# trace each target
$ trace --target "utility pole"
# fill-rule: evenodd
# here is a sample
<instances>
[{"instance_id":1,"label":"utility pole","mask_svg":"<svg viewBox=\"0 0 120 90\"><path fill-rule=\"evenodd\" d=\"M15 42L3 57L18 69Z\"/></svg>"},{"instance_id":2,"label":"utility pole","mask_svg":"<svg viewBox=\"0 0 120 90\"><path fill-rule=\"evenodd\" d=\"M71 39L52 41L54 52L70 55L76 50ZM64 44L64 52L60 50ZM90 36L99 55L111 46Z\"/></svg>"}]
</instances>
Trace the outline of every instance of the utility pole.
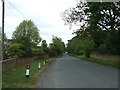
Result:
<instances>
[{"instance_id":1,"label":"utility pole","mask_svg":"<svg viewBox=\"0 0 120 90\"><path fill-rule=\"evenodd\" d=\"M2 41L2 54L1 57L2 55L1 60L2 62L4 58L4 22L5 10L5 4L4 0L2 0L2 39L1 37Z\"/></svg>"}]
</instances>

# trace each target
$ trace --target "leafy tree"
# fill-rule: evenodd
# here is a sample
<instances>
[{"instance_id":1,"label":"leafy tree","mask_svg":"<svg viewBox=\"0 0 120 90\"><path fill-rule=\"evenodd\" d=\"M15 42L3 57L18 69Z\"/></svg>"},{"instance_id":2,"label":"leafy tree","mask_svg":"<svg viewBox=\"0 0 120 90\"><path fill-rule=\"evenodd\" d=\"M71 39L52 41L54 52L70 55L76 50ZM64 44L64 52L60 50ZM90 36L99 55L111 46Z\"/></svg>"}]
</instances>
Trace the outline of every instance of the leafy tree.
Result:
<instances>
[{"instance_id":1,"label":"leafy tree","mask_svg":"<svg viewBox=\"0 0 120 90\"><path fill-rule=\"evenodd\" d=\"M68 53L76 55L83 55L84 54L87 58L90 57L90 54L95 45L94 41L91 39L87 37L81 38L77 36L74 37L70 40L68 41L67 48ZM74 47L74 48L73 49L73 47Z\"/></svg>"},{"instance_id":2,"label":"leafy tree","mask_svg":"<svg viewBox=\"0 0 120 90\"><path fill-rule=\"evenodd\" d=\"M88 4L89 8L87 11L87 13L91 13L90 18L88 23L90 24L90 28L95 27L93 28L99 27L101 32L105 32L100 35L102 36L98 38L103 38L102 41L102 43L100 43L101 45L105 44L103 45L107 47L103 49L107 49L107 53L116 54L120 54L118 53L119 47L117 46L120 46L119 39L120 39L119 35L120 25L119 27L120 21L120 2L110 2L108 3L90 3ZM95 41L95 38L97 42L98 41L101 39L97 39L94 37L94 33L92 36L93 36ZM94 30L95 32L95 29Z\"/></svg>"},{"instance_id":3,"label":"leafy tree","mask_svg":"<svg viewBox=\"0 0 120 90\"><path fill-rule=\"evenodd\" d=\"M101 44L105 47L101 47L107 49L107 53L112 54L120 55L120 29L118 32L117 30L114 34L113 32L113 35L109 36L107 39L105 39L103 44Z\"/></svg>"},{"instance_id":4,"label":"leafy tree","mask_svg":"<svg viewBox=\"0 0 120 90\"><path fill-rule=\"evenodd\" d=\"M47 40L43 40L41 46L42 50L46 53L50 52L49 51L46 41Z\"/></svg>"},{"instance_id":5,"label":"leafy tree","mask_svg":"<svg viewBox=\"0 0 120 90\"><path fill-rule=\"evenodd\" d=\"M90 57L90 54L92 50L93 49L95 44L94 41L88 38L86 38L82 40L81 41L80 45L81 47L84 51L85 55L87 58Z\"/></svg>"},{"instance_id":6,"label":"leafy tree","mask_svg":"<svg viewBox=\"0 0 120 90\"><path fill-rule=\"evenodd\" d=\"M62 39L57 37L53 37L53 40L54 48L58 55L61 55L64 51L65 49L65 45L63 41L62 43Z\"/></svg>"},{"instance_id":7,"label":"leafy tree","mask_svg":"<svg viewBox=\"0 0 120 90\"><path fill-rule=\"evenodd\" d=\"M49 56L52 56L50 57L55 56L57 55L57 52L53 43L50 43L49 46Z\"/></svg>"},{"instance_id":8,"label":"leafy tree","mask_svg":"<svg viewBox=\"0 0 120 90\"><path fill-rule=\"evenodd\" d=\"M65 45L61 38L55 37L52 38L53 43L50 43L49 46L49 52L50 56L62 55L63 52L64 54L65 50Z\"/></svg>"},{"instance_id":9,"label":"leafy tree","mask_svg":"<svg viewBox=\"0 0 120 90\"><path fill-rule=\"evenodd\" d=\"M80 38L77 36L74 37L70 40L68 41L67 48L68 53L79 55L80 50L81 52L80 42ZM73 47L74 47L74 48L73 49Z\"/></svg>"},{"instance_id":10,"label":"leafy tree","mask_svg":"<svg viewBox=\"0 0 120 90\"><path fill-rule=\"evenodd\" d=\"M50 43L49 46L50 51L54 51L55 49L55 47L53 43Z\"/></svg>"},{"instance_id":11,"label":"leafy tree","mask_svg":"<svg viewBox=\"0 0 120 90\"><path fill-rule=\"evenodd\" d=\"M109 46L114 53L118 52L119 48L117 47L120 46L120 43L118 43L119 45L117 46L113 43L117 41L114 39L117 39L118 41L119 35L114 33L120 33L118 32L120 29L120 11L120 2L78 2L75 7L65 10L62 14L62 19L66 22L64 23L71 26L74 25L79 25L80 29L79 27L74 34L75 34L81 38L83 38L88 37L93 39L95 43L96 48L102 45L103 44ZM105 43L106 42L108 43Z\"/></svg>"},{"instance_id":12,"label":"leafy tree","mask_svg":"<svg viewBox=\"0 0 120 90\"><path fill-rule=\"evenodd\" d=\"M31 48L36 46L41 40L40 36L39 35L39 31L37 27L33 22L34 21L29 20L25 20L23 21L22 21L13 33L12 38L13 39L15 43L19 43L22 44L25 52L25 56L31 56L32 55L32 51Z\"/></svg>"},{"instance_id":13,"label":"leafy tree","mask_svg":"<svg viewBox=\"0 0 120 90\"><path fill-rule=\"evenodd\" d=\"M81 2L81 1L76 4L76 7L71 8L66 10L62 13L62 17L65 22L65 24L68 24L72 25L72 23L80 25L80 30L84 30L89 27L90 28L92 29L89 31L94 30L108 30L108 33L110 30L111 34L114 30L119 30L120 28L119 26L120 22L119 23L120 19L120 15L119 17L120 13L119 11L120 9L120 2Z\"/></svg>"}]
</instances>

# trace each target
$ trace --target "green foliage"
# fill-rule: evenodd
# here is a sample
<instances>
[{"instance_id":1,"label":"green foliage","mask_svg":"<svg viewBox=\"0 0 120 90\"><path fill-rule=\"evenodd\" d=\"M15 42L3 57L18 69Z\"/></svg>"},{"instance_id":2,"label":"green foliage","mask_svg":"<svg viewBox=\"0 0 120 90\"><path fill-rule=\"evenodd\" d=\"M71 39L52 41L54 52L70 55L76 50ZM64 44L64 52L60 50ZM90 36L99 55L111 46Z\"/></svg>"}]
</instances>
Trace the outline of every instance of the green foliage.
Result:
<instances>
[{"instance_id":1,"label":"green foliage","mask_svg":"<svg viewBox=\"0 0 120 90\"><path fill-rule=\"evenodd\" d=\"M95 43L95 47L100 49L101 48L101 52L103 48L103 52L104 51L112 52L112 54L118 54L119 56L120 47L119 49L120 44L119 42L120 36L119 32L120 28L119 26L120 24L119 20L120 21L120 2L83 2L79 1L81 2L77 2L76 6L72 8L65 10L62 14L62 18L66 24L71 26L72 25L80 25L80 28L79 28L73 33L77 35L76 36L84 39L86 37L90 37ZM70 49L69 53L70 52L72 52L76 51L75 48L74 49ZM67 48L70 48L74 45L68 45L69 47ZM102 46L104 46L104 47L100 47ZM78 48L77 46L76 48Z\"/></svg>"},{"instance_id":2,"label":"green foliage","mask_svg":"<svg viewBox=\"0 0 120 90\"><path fill-rule=\"evenodd\" d=\"M65 22L65 24L71 25L72 23L77 24L81 24L81 28L79 28L83 30L81 31L83 31L88 28L92 30L88 31L89 32L96 30L109 30L111 34L113 30L119 30L119 26L120 22L119 23L120 18L119 13L120 15L119 8L120 10L119 4L120 6L120 2L84 2L78 1L80 2L77 2L76 6L72 8L65 10L62 14L62 18ZM87 33L90 34L92 33Z\"/></svg>"},{"instance_id":3,"label":"green foliage","mask_svg":"<svg viewBox=\"0 0 120 90\"><path fill-rule=\"evenodd\" d=\"M62 43L62 39L57 37L53 37L53 40L54 48L59 56L60 55L64 52L65 46L63 41Z\"/></svg>"},{"instance_id":4,"label":"green foliage","mask_svg":"<svg viewBox=\"0 0 120 90\"><path fill-rule=\"evenodd\" d=\"M55 49L55 47L53 43L50 43L49 45L49 49L50 51L54 51Z\"/></svg>"},{"instance_id":5,"label":"green foliage","mask_svg":"<svg viewBox=\"0 0 120 90\"><path fill-rule=\"evenodd\" d=\"M8 50L8 45L6 45L7 40L8 40L5 33L4 32L3 38L4 36L3 42L4 40L4 45L2 48L2 33L0 31L0 51L1 51L4 46L4 51L3 49L4 52L1 52L5 54L3 54L3 59L7 59L10 55L9 53L8 55L7 48ZM0 27L0 29L1 29L1 28ZM2 53L0 53L0 54L1 54Z\"/></svg>"},{"instance_id":6,"label":"green foliage","mask_svg":"<svg viewBox=\"0 0 120 90\"><path fill-rule=\"evenodd\" d=\"M55 49L55 47L53 43L50 43L49 46L49 56L52 57L57 55L57 53Z\"/></svg>"},{"instance_id":7,"label":"green foliage","mask_svg":"<svg viewBox=\"0 0 120 90\"><path fill-rule=\"evenodd\" d=\"M14 32L12 37L15 42L20 43L24 45L30 44L28 45L33 46L34 46L38 44L41 40L40 36L39 35L39 31L36 25L30 20L23 20L25 21L21 22Z\"/></svg>"},{"instance_id":8,"label":"green foliage","mask_svg":"<svg viewBox=\"0 0 120 90\"><path fill-rule=\"evenodd\" d=\"M81 52L80 42L80 38L76 36L77 37L74 37L70 40L68 41L67 48L68 53L73 53L79 55L80 50Z\"/></svg>"},{"instance_id":9,"label":"green foliage","mask_svg":"<svg viewBox=\"0 0 120 90\"><path fill-rule=\"evenodd\" d=\"M43 40L41 46L42 50L46 53L50 52L49 51L49 48L47 46L46 40Z\"/></svg>"},{"instance_id":10,"label":"green foliage","mask_svg":"<svg viewBox=\"0 0 120 90\"><path fill-rule=\"evenodd\" d=\"M33 51L35 55L44 55L45 54L43 50L41 49L36 49Z\"/></svg>"},{"instance_id":11,"label":"green foliage","mask_svg":"<svg viewBox=\"0 0 120 90\"><path fill-rule=\"evenodd\" d=\"M90 38L86 38L82 40L81 41L80 47L81 45L81 47L84 51L85 55L87 58L90 57L91 50L93 49L95 44L94 41L89 39Z\"/></svg>"},{"instance_id":12,"label":"green foliage","mask_svg":"<svg viewBox=\"0 0 120 90\"><path fill-rule=\"evenodd\" d=\"M50 56L62 55L63 52L65 52L65 45L63 41L62 43L62 39L57 37L53 37L52 41L53 39L53 43L50 43L49 46L49 52Z\"/></svg>"},{"instance_id":13,"label":"green foliage","mask_svg":"<svg viewBox=\"0 0 120 90\"><path fill-rule=\"evenodd\" d=\"M84 51L79 51L79 55L83 55L84 53Z\"/></svg>"},{"instance_id":14,"label":"green foliage","mask_svg":"<svg viewBox=\"0 0 120 90\"><path fill-rule=\"evenodd\" d=\"M117 31L114 33L112 33L114 34L105 39L103 45L102 43L101 47L97 48L100 50L101 50L101 51L103 54L105 50L108 54L114 54L119 55L120 53L120 30L118 31ZM103 49L104 49L104 50L103 51Z\"/></svg>"},{"instance_id":15,"label":"green foliage","mask_svg":"<svg viewBox=\"0 0 120 90\"><path fill-rule=\"evenodd\" d=\"M20 44L13 44L12 46L11 44L7 50L7 53L11 55L9 56L23 56L25 52L24 51L23 49L22 51L22 45Z\"/></svg>"},{"instance_id":16,"label":"green foliage","mask_svg":"<svg viewBox=\"0 0 120 90\"><path fill-rule=\"evenodd\" d=\"M39 35L39 31L36 25L30 20L24 20L24 21L19 24L19 25L13 33L12 38L15 43L20 43L23 47L24 52L25 52L24 56L26 57L31 56L33 56L33 52L32 52L31 48L36 46L41 40L40 36Z\"/></svg>"},{"instance_id":17,"label":"green foliage","mask_svg":"<svg viewBox=\"0 0 120 90\"><path fill-rule=\"evenodd\" d=\"M9 55L8 50L9 46L5 45L4 46L4 59L8 59L10 57L10 53Z\"/></svg>"},{"instance_id":18,"label":"green foliage","mask_svg":"<svg viewBox=\"0 0 120 90\"><path fill-rule=\"evenodd\" d=\"M67 48L68 53L77 55L81 55L85 54L86 57L89 57L91 52L95 45L94 41L86 37L87 38L83 37L85 38L81 38L77 36L75 37L74 37L70 40L68 41Z\"/></svg>"}]
</instances>

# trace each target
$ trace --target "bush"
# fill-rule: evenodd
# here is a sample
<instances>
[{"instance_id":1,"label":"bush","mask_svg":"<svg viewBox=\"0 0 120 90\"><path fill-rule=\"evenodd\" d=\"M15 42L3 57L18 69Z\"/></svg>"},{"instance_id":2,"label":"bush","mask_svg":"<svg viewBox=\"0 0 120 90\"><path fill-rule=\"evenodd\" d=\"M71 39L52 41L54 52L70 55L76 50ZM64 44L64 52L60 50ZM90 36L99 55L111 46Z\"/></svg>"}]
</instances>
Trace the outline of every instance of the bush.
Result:
<instances>
[{"instance_id":1,"label":"bush","mask_svg":"<svg viewBox=\"0 0 120 90\"><path fill-rule=\"evenodd\" d=\"M84 54L86 58L89 58L90 56L91 51L90 50L86 50Z\"/></svg>"},{"instance_id":2,"label":"bush","mask_svg":"<svg viewBox=\"0 0 120 90\"><path fill-rule=\"evenodd\" d=\"M22 45L20 44L13 44L12 46L11 44L7 50L7 53L11 56L23 56L25 52L22 50Z\"/></svg>"},{"instance_id":3,"label":"bush","mask_svg":"<svg viewBox=\"0 0 120 90\"><path fill-rule=\"evenodd\" d=\"M109 53L113 54L120 55L120 30L119 30L115 32L110 36L106 38L103 44L105 47L105 49L109 50L108 51L108 55Z\"/></svg>"},{"instance_id":4,"label":"bush","mask_svg":"<svg viewBox=\"0 0 120 90\"><path fill-rule=\"evenodd\" d=\"M49 51L49 56L52 57L57 56L57 51Z\"/></svg>"},{"instance_id":5,"label":"bush","mask_svg":"<svg viewBox=\"0 0 120 90\"><path fill-rule=\"evenodd\" d=\"M36 49L33 51L34 55L44 55L45 54L43 50L41 49Z\"/></svg>"},{"instance_id":6,"label":"bush","mask_svg":"<svg viewBox=\"0 0 120 90\"><path fill-rule=\"evenodd\" d=\"M86 39L81 40L81 44L80 45L82 49L83 50L84 50L85 57L88 57L86 58L90 57L90 54L95 45L94 41L88 38L84 38Z\"/></svg>"},{"instance_id":7,"label":"bush","mask_svg":"<svg viewBox=\"0 0 120 90\"><path fill-rule=\"evenodd\" d=\"M4 59L4 60L9 58L10 56L10 54L8 52L8 46L4 45L4 57L3 55Z\"/></svg>"},{"instance_id":8,"label":"bush","mask_svg":"<svg viewBox=\"0 0 120 90\"><path fill-rule=\"evenodd\" d=\"M84 53L84 51L79 51L79 55L83 55Z\"/></svg>"}]
</instances>

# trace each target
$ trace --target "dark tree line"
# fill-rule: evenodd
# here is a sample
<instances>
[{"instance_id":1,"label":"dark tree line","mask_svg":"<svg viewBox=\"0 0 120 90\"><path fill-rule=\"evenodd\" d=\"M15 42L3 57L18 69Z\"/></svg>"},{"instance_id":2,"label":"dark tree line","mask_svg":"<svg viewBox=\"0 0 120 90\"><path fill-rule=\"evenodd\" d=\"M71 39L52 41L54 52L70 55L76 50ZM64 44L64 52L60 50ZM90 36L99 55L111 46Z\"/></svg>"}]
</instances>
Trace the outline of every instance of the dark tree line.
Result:
<instances>
[{"instance_id":1,"label":"dark tree line","mask_svg":"<svg viewBox=\"0 0 120 90\"><path fill-rule=\"evenodd\" d=\"M62 18L65 22L66 25L71 25L69 26L75 25L79 25L80 29L79 27L74 33L76 36L68 43L69 45L68 47L70 47L70 42L71 43L80 44L79 40L83 40L84 38L88 38L93 40L95 44L93 49L101 53L118 54L120 54L120 35L120 2L78 2L75 7L65 10L62 14ZM70 52L73 49L69 49ZM75 40L73 39L78 38ZM80 51L79 47L78 48Z\"/></svg>"}]
</instances>

